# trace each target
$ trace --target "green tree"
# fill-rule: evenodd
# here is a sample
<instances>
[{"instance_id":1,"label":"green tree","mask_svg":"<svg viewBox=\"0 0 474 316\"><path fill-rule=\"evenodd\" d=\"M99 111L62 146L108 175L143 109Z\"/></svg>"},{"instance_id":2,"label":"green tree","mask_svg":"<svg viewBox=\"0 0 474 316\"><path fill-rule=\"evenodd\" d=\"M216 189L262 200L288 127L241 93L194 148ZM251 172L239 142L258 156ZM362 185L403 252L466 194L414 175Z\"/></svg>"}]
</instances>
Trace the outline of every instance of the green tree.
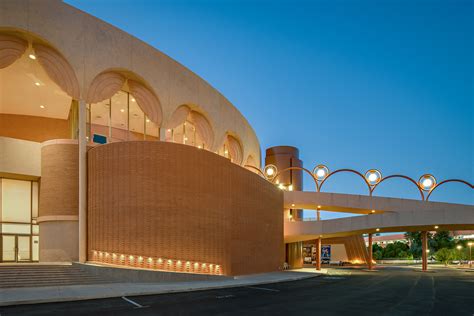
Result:
<instances>
[{"instance_id":1,"label":"green tree","mask_svg":"<svg viewBox=\"0 0 474 316\"><path fill-rule=\"evenodd\" d=\"M410 246L409 251L413 256L415 258L421 258L422 251L421 232L407 232L405 233L405 237L409 242ZM430 249L434 249L434 242L432 238L432 234L428 232L428 248Z\"/></svg>"},{"instance_id":2,"label":"green tree","mask_svg":"<svg viewBox=\"0 0 474 316\"><path fill-rule=\"evenodd\" d=\"M450 249L454 247L454 242L452 236L451 236L449 231L438 231L433 237L433 249L436 251L443 248L447 248Z\"/></svg>"},{"instance_id":3,"label":"green tree","mask_svg":"<svg viewBox=\"0 0 474 316\"><path fill-rule=\"evenodd\" d=\"M435 256L436 260L442 262L447 266L449 262L450 262L455 259L456 255L455 253L455 249L442 248L436 252L434 256Z\"/></svg>"}]
</instances>

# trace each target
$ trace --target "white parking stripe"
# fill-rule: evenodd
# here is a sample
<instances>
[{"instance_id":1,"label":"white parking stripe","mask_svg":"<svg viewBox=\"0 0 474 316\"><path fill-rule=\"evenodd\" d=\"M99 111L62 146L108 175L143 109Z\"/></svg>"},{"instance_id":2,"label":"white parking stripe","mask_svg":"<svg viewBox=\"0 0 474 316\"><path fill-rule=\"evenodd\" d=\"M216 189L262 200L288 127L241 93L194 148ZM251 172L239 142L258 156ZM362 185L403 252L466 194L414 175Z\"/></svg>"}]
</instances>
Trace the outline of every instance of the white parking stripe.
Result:
<instances>
[{"instance_id":1,"label":"white parking stripe","mask_svg":"<svg viewBox=\"0 0 474 316\"><path fill-rule=\"evenodd\" d=\"M248 286L247 288L255 289L259 290L263 290L275 292L280 292L279 290L266 288L258 287Z\"/></svg>"},{"instance_id":2,"label":"white parking stripe","mask_svg":"<svg viewBox=\"0 0 474 316\"><path fill-rule=\"evenodd\" d=\"M138 308L143 308L148 306L143 306L132 300L127 298L124 296L121 297L121 298L131 304L132 304Z\"/></svg>"}]
</instances>

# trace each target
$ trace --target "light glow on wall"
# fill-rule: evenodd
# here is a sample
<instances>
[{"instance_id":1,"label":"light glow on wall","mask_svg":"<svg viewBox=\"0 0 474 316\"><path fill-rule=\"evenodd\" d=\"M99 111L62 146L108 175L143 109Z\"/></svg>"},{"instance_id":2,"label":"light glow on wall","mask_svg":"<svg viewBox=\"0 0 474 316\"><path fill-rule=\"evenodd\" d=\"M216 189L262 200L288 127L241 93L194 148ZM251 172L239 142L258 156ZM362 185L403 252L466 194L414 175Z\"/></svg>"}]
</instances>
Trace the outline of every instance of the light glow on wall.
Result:
<instances>
[{"instance_id":1,"label":"light glow on wall","mask_svg":"<svg viewBox=\"0 0 474 316\"><path fill-rule=\"evenodd\" d=\"M92 250L91 253L92 257L90 261L105 264L118 265L139 268L173 272L177 272L201 274L221 275L222 271L220 265L213 263L192 261L190 260L180 259L144 257L136 254L121 254L105 252L105 251Z\"/></svg>"}]
</instances>

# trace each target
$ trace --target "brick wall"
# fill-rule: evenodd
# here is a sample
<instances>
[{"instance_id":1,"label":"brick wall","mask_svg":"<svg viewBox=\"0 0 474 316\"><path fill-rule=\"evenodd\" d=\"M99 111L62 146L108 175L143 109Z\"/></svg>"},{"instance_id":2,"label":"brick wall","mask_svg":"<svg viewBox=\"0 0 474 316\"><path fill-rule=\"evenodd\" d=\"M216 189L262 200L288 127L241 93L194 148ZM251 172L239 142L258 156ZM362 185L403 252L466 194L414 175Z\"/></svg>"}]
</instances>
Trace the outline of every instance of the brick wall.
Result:
<instances>
[{"instance_id":1,"label":"brick wall","mask_svg":"<svg viewBox=\"0 0 474 316\"><path fill-rule=\"evenodd\" d=\"M283 209L283 197L282 192L254 173L232 163L227 159L208 151L185 145L171 143L138 141L115 143L96 147L88 151L88 250L89 260L94 260L94 250L154 258L170 258L176 260L210 263L222 266L222 274L233 275L275 271L281 266L284 258L282 213Z\"/></svg>"}]
</instances>

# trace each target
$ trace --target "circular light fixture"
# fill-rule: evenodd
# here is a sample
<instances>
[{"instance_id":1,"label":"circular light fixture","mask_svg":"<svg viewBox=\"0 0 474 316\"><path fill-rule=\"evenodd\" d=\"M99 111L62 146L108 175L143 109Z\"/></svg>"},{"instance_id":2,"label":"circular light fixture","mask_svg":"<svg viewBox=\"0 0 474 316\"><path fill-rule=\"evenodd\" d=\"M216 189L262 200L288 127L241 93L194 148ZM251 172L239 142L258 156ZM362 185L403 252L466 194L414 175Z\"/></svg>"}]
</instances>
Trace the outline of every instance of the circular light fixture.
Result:
<instances>
[{"instance_id":1,"label":"circular light fixture","mask_svg":"<svg viewBox=\"0 0 474 316\"><path fill-rule=\"evenodd\" d=\"M381 172L375 169L370 169L365 173L365 177L369 185L373 186L377 184L381 181L382 177L382 176Z\"/></svg>"},{"instance_id":2,"label":"circular light fixture","mask_svg":"<svg viewBox=\"0 0 474 316\"><path fill-rule=\"evenodd\" d=\"M378 228L375 230L378 232L381 230Z\"/></svg>"},{"instance_id":3,"label":"circular light fixture","mask_svg":"<svg viewBox=\"0 0 474 316\"><path fill-rule=\"evenodd\" d=\"M313 170L313 175L316 179L318 181L322 181L328 176L329 172L329 170L327 166L323 165L317 165Z\"/></svg>"},{"instance_id":4,"label":"circular light fixture","mask_svg":"<svg viewBox=\"0 0 474 316\"><path fill-rule=\"evenodd\" d=\"M265 165L264 171L265 177L268 179L272 179L276 176L277 172L277 167L275 165L271 164L266 166Z\"/></svg>"},{"instance_id":5,"label":"circular light fixture","mask_svg":"<svg viewBox=\"0 0 474 316\"><path fill-rule=\"evenodd\" d=\"M43 109L46 107L44 105L40 105L40 108Z\"/></svg>"},{"instance_id":6,"label":"circular light fixture","mask_svg":"<svg viewBox=\"0 0 474 316\"><path fill-rule=\"evenodd\" d=\"M436 226L433 227L436 229L438 229L440 227L436 225Z\"/></svg>"},{"instance_id":7,"label":"circular light fixture","mask_svg":"<svg viewBox=\"0 0 474 316\"><path fill-rule=\"evenodd\" d=\"M28 55L29 58L33 60L36 60L36 56L35 55L31 53L31 54Z\"/></svg>"},{"instance_id":8,"label":"circular light fixture","mask_svg":"<svg viewBox=\"0 0 474 316\"><path fill-rule=\"evenodd\" d=\"M434 176L430 174L424 174L426 175L421 176L418 182L419 185L422 190L427 191L431 191L436 185L436 180Z\"/></svg>"}]
</instances>

